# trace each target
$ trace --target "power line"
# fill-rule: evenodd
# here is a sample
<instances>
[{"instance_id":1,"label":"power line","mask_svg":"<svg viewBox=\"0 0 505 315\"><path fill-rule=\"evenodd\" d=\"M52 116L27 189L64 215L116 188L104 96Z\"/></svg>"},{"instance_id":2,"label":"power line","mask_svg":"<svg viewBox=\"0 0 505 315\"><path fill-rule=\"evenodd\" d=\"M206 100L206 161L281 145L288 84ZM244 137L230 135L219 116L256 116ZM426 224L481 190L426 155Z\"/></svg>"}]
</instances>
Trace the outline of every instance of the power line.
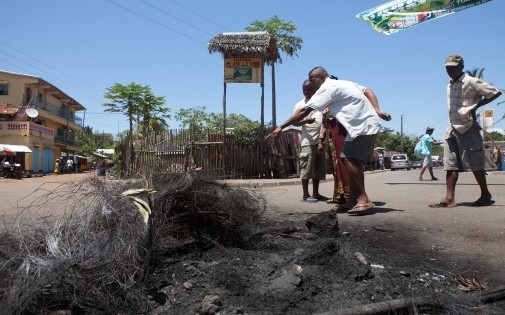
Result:
<instances>
[{"instance_id":1,"label":"power line","mask_svg":"<svg viewBox=\"0 0 505 315\"><path fill-rule=\"evenodd\" d=\"M87 86L96 91L100 90L98 88L88 84L88 83L72 76L40 60L13 46L5 42L0 40L0 43L18 52L35 61L40 64L41 64L54 71L81 84L87 85Z\"/></svg>"},{"instance_id":2,"label":"power line","mask_svg":"<svg viewBox=\"0 0 505 315\"><path fill-rule=\"evenodd\" d=\"M157 21L147 16L129 8L122 5L112 0L106 0L109 2L131 13L139 16L145 19L165 28L184 37L185 37L200 44L207 45L207 44L193 37L183 33L175 29Z\"/></svg>"},{"instance_id":3,"label":"power line","mask_svg":"<svg viewBox=\"0 0 505 315\"><path fill-rule=\"evenodd\" d=\"M183 8L196 15L210 23L220 28L226 30L224 31L229 31L227 28L211 20L195 11L173 0L168 0L171 2Z\"/></svg>"},{"instance_id":4,"label":"power line","mask_svg":"<svg viewBox=\"0 0 505 315\"><path fill-rule=\"evenodd\" d=\"M213 34L193 24L188 22L183 19L176 16L168 12L163 9L151 4L144 0L137 0L161 12L190 26L208 35L212 36Z\"/></svg>"}]
</instances>

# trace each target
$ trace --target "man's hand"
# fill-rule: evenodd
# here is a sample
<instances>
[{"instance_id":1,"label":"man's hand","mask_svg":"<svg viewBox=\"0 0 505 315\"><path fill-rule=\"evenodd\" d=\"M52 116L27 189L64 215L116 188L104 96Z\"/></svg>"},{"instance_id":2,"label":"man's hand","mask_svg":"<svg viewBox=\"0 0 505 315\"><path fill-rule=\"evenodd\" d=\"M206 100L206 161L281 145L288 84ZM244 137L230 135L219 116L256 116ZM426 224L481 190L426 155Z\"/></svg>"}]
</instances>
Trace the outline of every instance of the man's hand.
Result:
<instances>
[{"instance_id":1,"label":"man's hand","mask_svg":"<svg viewBox=\"0 0 505 315\"><path fill-rule=\"evenodd\" d=\"M389 114L385 112L379 111L378 114L378 116L382 119L386 121L390 121L392 118L393 117Z\"/></svg>"},{"instance_id":2,"label":"man's hand","mask_svg":"<svg viewBox=\"0 0 505 315\"><path fill-rule=\"evenodd\" d=\"M276 127L270 134L265 137L265 140L271 139L275 139L279 137L282 132L282 128L278 127Z\"/></svg>"},{"instance_id":3,"label":"man's hand","mask_svg":"<svg viewBox=\"0 0 505 315\"><path fill-rule=\"evenodd\" d=\"M324 151L325 147L323 143L319 143L317 148L317 152L318 154L322 154L326 153Z\"/></svg>"}]
</instances>

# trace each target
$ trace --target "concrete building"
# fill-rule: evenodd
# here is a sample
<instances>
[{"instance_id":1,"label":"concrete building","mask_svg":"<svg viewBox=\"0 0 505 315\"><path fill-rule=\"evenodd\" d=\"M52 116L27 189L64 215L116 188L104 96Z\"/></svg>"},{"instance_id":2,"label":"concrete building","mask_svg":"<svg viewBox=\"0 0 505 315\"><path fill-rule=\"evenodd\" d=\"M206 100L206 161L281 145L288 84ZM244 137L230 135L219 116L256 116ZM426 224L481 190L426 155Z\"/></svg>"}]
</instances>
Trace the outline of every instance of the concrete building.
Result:
<instances>
[{"instance_id":1,"label":"concrete building","mask_svg":"<svg viewBox=\"0 0 505 315\"><path fill-rule=\"evenodd\" d=\"M64 152L66 157L76 155L80 147L77 141L77 132L82 131L81 120L75 116L76 112L85 110L85 107L54 85L39 77L0 70L0 144L13 145L17 150L15 158L17 163L21 163L25 172L44 173L53 172L55 160L61 157Z\"/></svg>"}]
</instances>

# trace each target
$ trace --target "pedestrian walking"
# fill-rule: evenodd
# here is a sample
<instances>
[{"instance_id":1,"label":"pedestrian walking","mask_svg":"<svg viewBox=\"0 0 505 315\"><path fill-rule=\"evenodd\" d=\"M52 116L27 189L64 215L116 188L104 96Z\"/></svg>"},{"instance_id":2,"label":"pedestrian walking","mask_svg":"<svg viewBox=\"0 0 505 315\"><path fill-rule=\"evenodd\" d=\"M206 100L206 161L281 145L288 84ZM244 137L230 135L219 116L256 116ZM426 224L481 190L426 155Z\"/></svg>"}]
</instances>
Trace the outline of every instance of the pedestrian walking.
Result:
<instances>
[{"instance_id":1,"label":"pedestrian walking","mask_svg":"<svg viewBox=\"0 0 505 315\"><path fill-rule=\"evenodd\" d=\"M449 114L449 123L445 137L444 156L444 169L446 173L446 196L439 202L430 204L430 207L438 208L453 207L457 206L455 195L455 190L459 173L465 171L472 171L480 189L480 197L470 205L477 207L490 205L495 202L487 186L485 168L486 159L482 137L480 133L481 129L476 120L476 110L481 107L493 101L502 94L499 90L483 80L471 76L463 72L464 61L461 55L449 55L445 60L445 68L450 79L447 89L447 95Z\"/></svg>"},{"instance_id":2,"label":"pedestrian walking","mask_svg":"<svg viewBox=\"0 0 505 315\"><path fill-rule=\"evenodd\" d=\"M419 173L418 180L422 181L424 172L428 168L431 178L431 180L439 180L433 175L433 170L432 153L433 145L443 144L443 142L435 141L432 137L433 132L435 128L427 127L425 135L420 139L421 149L421 154L424 156L423 160L423 164Z\"/></svg>"}]
</instances>

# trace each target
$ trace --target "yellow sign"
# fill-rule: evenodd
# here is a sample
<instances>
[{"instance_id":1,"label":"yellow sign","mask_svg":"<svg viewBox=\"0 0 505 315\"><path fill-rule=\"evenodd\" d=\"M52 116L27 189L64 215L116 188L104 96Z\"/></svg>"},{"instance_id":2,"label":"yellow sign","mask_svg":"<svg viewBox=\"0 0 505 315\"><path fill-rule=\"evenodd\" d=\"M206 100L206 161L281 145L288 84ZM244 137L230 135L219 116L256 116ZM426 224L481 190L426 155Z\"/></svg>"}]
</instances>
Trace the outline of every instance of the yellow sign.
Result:
<instances>
[{"instance_id":1,"label":"yellow sign","mask_svg":"<svg viewBox=\"0 0 505 315\"><path fill-rule=\"evenodd\" d=\"M261 58L224 58L224 83L262 83L262 62Z\"/></svg>"}]
</instances>

